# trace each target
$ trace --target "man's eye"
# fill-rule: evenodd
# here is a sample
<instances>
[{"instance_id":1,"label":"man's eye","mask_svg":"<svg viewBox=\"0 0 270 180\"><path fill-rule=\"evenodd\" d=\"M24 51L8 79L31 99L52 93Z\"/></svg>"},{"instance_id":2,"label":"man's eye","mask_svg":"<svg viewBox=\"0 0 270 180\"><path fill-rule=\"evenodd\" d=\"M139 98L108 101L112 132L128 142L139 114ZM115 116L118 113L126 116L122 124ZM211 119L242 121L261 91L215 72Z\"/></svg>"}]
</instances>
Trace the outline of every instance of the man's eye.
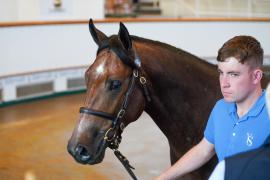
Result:
<instances>
[{"instance_id":1,"label":"man's eye","mask_svg":"<svg viewBox=\"0 0 270 180\"><path fill-rule=\"evenodd\" d=\"M236 77L240 75L236 73L235 73L231 73L230 76L232 77Z\"/></svg>"},{"instance_id":2,"label":"man's eye","mask_svg":"<svg viewBox=\"0 0 270 180\"><path fill-rule=\"evenodd\" d=\"M109 90L116 90L120 88L121 86L121 81L117 80L111 80L109 86Z\"/></svg>"}]
</instances>

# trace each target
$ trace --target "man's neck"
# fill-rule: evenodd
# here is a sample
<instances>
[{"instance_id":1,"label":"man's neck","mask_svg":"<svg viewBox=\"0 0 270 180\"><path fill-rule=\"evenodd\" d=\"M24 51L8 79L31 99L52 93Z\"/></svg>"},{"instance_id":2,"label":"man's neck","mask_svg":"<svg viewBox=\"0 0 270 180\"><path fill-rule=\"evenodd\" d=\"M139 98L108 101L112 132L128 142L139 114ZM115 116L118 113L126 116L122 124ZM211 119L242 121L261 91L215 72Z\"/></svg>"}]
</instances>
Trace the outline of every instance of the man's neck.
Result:
<instances>
[{"instance_id":1,"label":"man's neck","mask_svg":"<svg viewBox=\"0 0 270 180\"><path fill-rule=\"evenodd\" d=\"M239 118L243 117L253 106L261 95L262 95L262 88L260 88L262 87L258 88L251 94L242 102L240 102L236 103L237 109L237 113Z\"/></svg>"}]
</instances>

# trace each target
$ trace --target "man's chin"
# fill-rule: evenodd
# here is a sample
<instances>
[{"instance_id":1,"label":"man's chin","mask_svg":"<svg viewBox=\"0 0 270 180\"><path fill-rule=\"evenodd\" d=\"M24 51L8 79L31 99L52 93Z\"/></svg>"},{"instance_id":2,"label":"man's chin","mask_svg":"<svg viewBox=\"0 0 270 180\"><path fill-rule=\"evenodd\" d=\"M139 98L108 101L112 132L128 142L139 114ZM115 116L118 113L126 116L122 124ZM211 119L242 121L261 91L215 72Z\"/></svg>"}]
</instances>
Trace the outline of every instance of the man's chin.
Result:
<instances>
[{"instance_id":1,"label":"man's chin","mask_svg":"<svg viewBox=\"0 0 270 180\"><path fill-rule=\"evenodd\" d=\"M224 100L229 103L232 103L236 101L232 98L226 97L225 98L224 96Z\"/></svg>"}]
</instances>

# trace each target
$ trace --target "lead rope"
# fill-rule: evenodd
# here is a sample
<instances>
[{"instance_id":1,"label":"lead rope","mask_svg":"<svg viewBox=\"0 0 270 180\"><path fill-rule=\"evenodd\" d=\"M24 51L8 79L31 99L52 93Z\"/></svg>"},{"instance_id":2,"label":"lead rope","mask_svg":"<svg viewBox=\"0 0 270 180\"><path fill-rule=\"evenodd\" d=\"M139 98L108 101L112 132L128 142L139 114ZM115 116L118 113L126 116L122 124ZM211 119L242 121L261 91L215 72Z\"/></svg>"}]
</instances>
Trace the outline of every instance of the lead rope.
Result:
<instances>
[{"instance_id":1,"label":"lead rope","mask_svg":"<svg viewBox=\"0 0 270 180\"><path fill-rule=\"evenodd\" d=\"M111 139L107 136L109 132L113 130L111 127L106 133L104 139L108 144L108 147L113 150L115 155L125 168L129 174L132 178L133 180L137 180L136 176L135 175L132 170L132 169L134 170L135 168L129 164L129 162L125 156L123 155L122 154L118 149L120 143L122 138L121 139L121 135L119 136L115 136L115 133ZM121 132L123 130L120 125ZM114 138L116 139L113 139Z\"/></svg>"},{"instance_id":2,"label":"lead rope","mask_svg":"<svg viewBox=\"0 0 270 180\"><path fill-rule=\"evenodd\" d=\"M133 172L132 169L135 170L135 168L130 165L129 162L125 156L123 155L122 154L118 149L114 149L114 153L115 155L119 160L125 168L129 174L133 179L133 180L137 180L137 178Z\"/></svg>"},{"instance_id":3,"label":"lead rope","mask_svg":"<svg viewBox=\"0 0 270 180\"><path fill-rule=\"evenodd\" d=\"M126 170L132 178L133 180L137 180L136 176L135 175L132 170L136 169L132 166L130 164L126 157L118 150L118 148L122 138L121 139L121 135L119 136L114 134L112 139L111 137L111 139L107 136L109 132L113 130L111 127L106 133L104 139L108 143L108 147L113 150L115 155L125 168ZM123 133L123 129L120 125L120 129ZM116 139L113 139L114 138Z\"/></svg>"},{"instance_id":4,"label":"lead rope","mask_svg":"<svg viewBox=\"0 0 270 180\"><path fill-rule=\"evenodd\" d=\"M130 164L126 157L118 150L119 145L121 141L121 136L117 136L115 133L113 136L113 138L108 138L108 136L109 132L114 130L118 123L123 117L126 111L126 109L128 104L129 94L130 96L132 90L135 83L135 79L138 78L143 88L144 94L147 100L147 101L151 101L150 95L148 89L146 85L146 78L140 74L138 69L134 70L133 71L133 76L131 82L131 87L128 91L126 95L125 99L122 105L122 107L118 113L118 114L112 128L111 128L105 133L104 140L105 140L109 143L108 147L113 150L115 155L125 168L133 180L137 180L137 178L135 174L133 173L132 168L133 170L136 169L132 166ZM121 122L120 127L120 129L123 133L124 125L122 127L122 123Z\"/></svg>"}]
</instances>

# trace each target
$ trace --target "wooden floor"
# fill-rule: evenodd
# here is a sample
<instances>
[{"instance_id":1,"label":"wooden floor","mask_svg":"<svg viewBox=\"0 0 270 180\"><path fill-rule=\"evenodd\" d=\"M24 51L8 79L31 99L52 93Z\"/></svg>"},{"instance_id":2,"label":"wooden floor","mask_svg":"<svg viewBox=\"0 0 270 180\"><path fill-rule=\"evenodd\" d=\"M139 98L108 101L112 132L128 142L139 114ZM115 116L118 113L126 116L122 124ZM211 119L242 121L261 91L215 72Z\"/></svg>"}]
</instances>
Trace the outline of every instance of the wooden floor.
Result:
<instances>
[{"instance_id":1,"label":"wooden floor","mask_svg":"<svg viewBox=\"0 0 270 180\"><path fill-rule=\"evenodd\" d=\"M92 166L88 165L80 165L69 155L66 149L67 142L72 132L76 120L78 116L78 110L84 100L84 94L76 94L25 103L7 107L0 108L0 180L87 180L112 180L131 179L120 163L109 149L106 152L104 161L100 164ZM129 160L131 164L136 168L135 173L139 179L151 179L169 166L169 152L167 140L148 115L144 113L138 121L129 125L123 134L123 140L120 146L120 150Z\"/></svg>"}]
</instances>

